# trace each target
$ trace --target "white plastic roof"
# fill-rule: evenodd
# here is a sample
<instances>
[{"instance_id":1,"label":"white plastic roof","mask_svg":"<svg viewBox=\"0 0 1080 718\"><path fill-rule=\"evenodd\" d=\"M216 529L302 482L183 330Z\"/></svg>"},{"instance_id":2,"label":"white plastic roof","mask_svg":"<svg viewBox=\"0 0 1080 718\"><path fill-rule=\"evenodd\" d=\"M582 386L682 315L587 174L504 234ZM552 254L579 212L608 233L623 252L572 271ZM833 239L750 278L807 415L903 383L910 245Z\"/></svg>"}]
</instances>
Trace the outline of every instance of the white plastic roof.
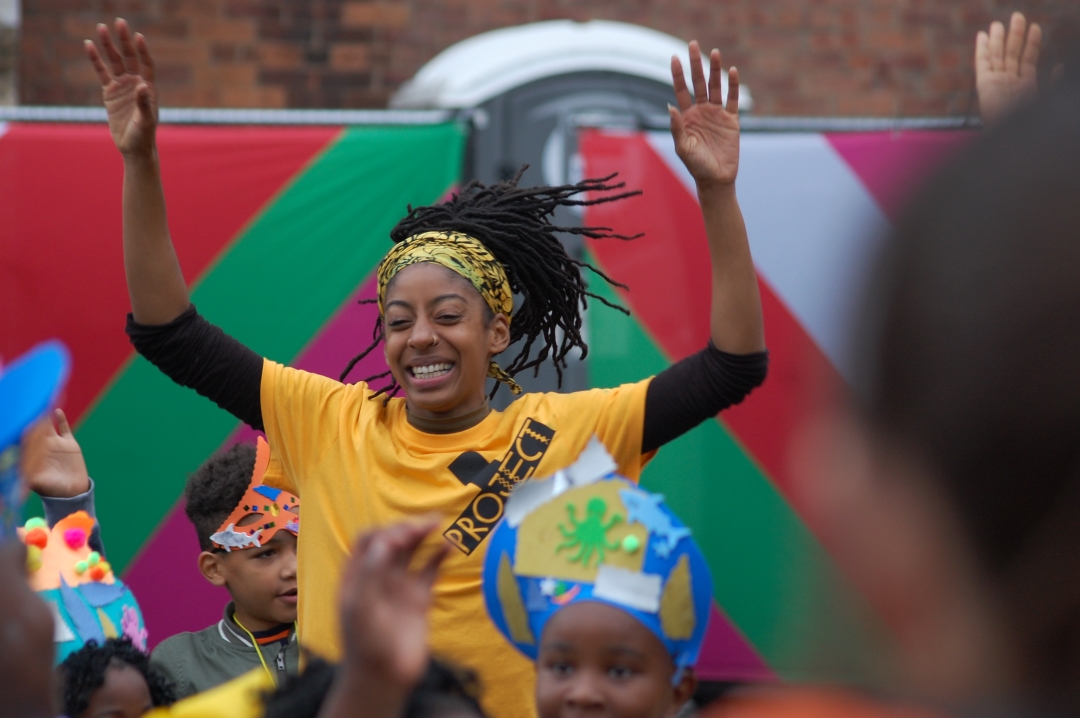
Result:
<instances>
[{"instance_id":1,"label":"white plastic roof","mask_svg":"<svg viewBox=\"0 0 1080 718\"><path fill-rule=\"evenodd\" d=\"M390 99L392 108L467 108L474 107L513 88L547 77L586 71L611 71L650 79L670 84L670 57L680 55L689 85L689 65L687 43L675 37L637 25L599 20L580 23L569 20L554 20L495 30L466 39L446 49L430 61ZM749 91L743 84L740 89L740 110L749 110L752 103ZM726 75L725 71L721 82L726 93Z\"/></svg>"}]
</instances>

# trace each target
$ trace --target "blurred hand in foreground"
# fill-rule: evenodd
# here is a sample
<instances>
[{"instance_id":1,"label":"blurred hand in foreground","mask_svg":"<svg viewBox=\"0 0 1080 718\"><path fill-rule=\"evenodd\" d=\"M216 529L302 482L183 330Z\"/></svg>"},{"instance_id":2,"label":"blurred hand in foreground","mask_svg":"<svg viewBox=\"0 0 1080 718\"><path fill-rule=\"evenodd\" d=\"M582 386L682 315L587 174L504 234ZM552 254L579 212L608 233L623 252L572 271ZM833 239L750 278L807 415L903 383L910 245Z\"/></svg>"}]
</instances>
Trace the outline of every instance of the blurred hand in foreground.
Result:
<instances>
[{"instance_id":1,"label":"blurred hand in foreground","mask_svg":"<svg viewBox=\"0 0 1080 718\"><path fill-rule=\"evenodd\" d=\"M1028 25L1022 12L1013 12L1007 32L1001 21L992 23L988 31L981 31L977 34L975 56L976 86L981 114L985 123L989 126L996 124L1016 105L1033 98L1037 90L1037 65L1042 45L1042 30L1036 22Z\"/></svg>"},{"instance_id":2,"label":"blurred hand in foreground","mask_svg":"<svg viewBox=\"0 0 1080 718\"><path fill-rule=\"evenodd\" d=\"M440 541L434 551L416 566L423 541L438 525L436 518L413 523L400 523L368 532L360 538L345 569L340 588L340 610L344 658L330 696L320 713L320 718L398 718L404 707L409 693L424 675L430 660L428 641L428 614L432 601L432 588L439 568L450 546Z\"/></svg>"}]
</instances>

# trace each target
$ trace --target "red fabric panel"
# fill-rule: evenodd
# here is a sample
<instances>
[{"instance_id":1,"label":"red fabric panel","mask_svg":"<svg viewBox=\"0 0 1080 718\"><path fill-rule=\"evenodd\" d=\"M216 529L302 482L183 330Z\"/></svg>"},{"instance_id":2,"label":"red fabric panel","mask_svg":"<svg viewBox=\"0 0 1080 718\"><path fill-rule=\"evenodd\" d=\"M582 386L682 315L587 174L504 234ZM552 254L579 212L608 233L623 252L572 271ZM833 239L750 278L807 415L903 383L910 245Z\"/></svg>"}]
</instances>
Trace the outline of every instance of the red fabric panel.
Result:
<instances>
[{"instance_id":1,"label":"red fabric panel","mask_svg":"<svg viewBox=\"0 0 1080 718\"><path fill-rule=\"evenodd\" d=\"M0 140L0 308L0 356L12 358L44 338L59 337L73 350L74 366L65 404L70 419L76 421L132 353L122 327L129 306L123 273L121 231L122 161L103 125L16 124ZM172 235L189 284L199 277L252 217L321 149L340 132L339 128L302 128L192 127L162 126L158 139Z\"/></svg>"}]
</instances>

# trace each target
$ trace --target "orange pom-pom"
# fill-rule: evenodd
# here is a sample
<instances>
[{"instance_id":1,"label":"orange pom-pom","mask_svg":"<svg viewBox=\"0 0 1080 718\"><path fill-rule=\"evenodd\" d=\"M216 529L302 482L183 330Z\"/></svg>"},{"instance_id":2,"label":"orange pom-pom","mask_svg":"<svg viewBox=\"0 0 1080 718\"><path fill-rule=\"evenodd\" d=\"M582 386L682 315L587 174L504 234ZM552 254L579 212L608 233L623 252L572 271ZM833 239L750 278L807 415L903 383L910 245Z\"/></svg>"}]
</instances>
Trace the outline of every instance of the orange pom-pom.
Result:
<instances>
[{"instance_id":1,"label":"orange pom-pom","mask_svg":"<svg viewBox=\"0 0 1080 718\"><path fill-rule=\"evenodd\" d=\"M90 578L94 581L100 581L106 576L106 571L102 568L101 564L93 567L89 569Z\"/></svg>"},{"instance_id":2,"label":"orange pom-pom","mask_svg":"<svg viewBox=\"0 0 1080 718\"><path fill-rule=\"evenodd\" d=\"M30 546L35 546L43 550L48 544L49 536L48 532L42 528L36 528L26 533L24 540L25 543Z\"/></svg>"}]
</instances>

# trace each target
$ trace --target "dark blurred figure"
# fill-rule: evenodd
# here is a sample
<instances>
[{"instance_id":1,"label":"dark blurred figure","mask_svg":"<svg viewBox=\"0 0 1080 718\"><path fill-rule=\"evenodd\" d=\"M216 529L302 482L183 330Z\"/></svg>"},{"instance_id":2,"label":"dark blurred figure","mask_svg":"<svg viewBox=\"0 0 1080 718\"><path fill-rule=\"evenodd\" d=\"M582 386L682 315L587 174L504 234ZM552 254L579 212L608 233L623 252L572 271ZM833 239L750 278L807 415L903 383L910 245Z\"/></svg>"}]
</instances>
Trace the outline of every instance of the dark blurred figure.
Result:
<instances>
[{"instance_id":1,"label":"dark blurred figure","mask_svg":"<svg viewBox=\"0 0 1080 718\"><path fill-rule=\"evenodd\" d=\"M52 616L48 607L26 582L26 565L25 548L20 542L10 541L0 545L0 718L50 718L54 717L52 694L52 666L54 654Z\"/></svg>"},{"instance_id":2,"label":"dark blurred figure","mask_svg":"<svg viewBox=\"0 0 1080 718\"><path fill-rule=\"evenodd\" d=\"M470 671L431 658L424 674L408 695L400 718L483 718L484 714L479 704L480 689L476 675ZM314 656L307 663L305 670L297 676L288 678L285 683L266 698L264 718L317 718L333 685L337 665Z\"/></svg>"},{"instance_id":3,"label":"dark blurred figure","mask_svg":"<svg viewBox=\"0 0 1080 718\"><path fill-rule=\"evenodd\" d=\"M965 715L1051 715L1080 713L1080 87L1069 73L1038 100L1008 117L923 190L895 230L870 281L854 343L857 368L851 405L808 428L801 443L802 497L827 544L888 624L904 654L904 693Z\"/></svg>"}]
</instances>

